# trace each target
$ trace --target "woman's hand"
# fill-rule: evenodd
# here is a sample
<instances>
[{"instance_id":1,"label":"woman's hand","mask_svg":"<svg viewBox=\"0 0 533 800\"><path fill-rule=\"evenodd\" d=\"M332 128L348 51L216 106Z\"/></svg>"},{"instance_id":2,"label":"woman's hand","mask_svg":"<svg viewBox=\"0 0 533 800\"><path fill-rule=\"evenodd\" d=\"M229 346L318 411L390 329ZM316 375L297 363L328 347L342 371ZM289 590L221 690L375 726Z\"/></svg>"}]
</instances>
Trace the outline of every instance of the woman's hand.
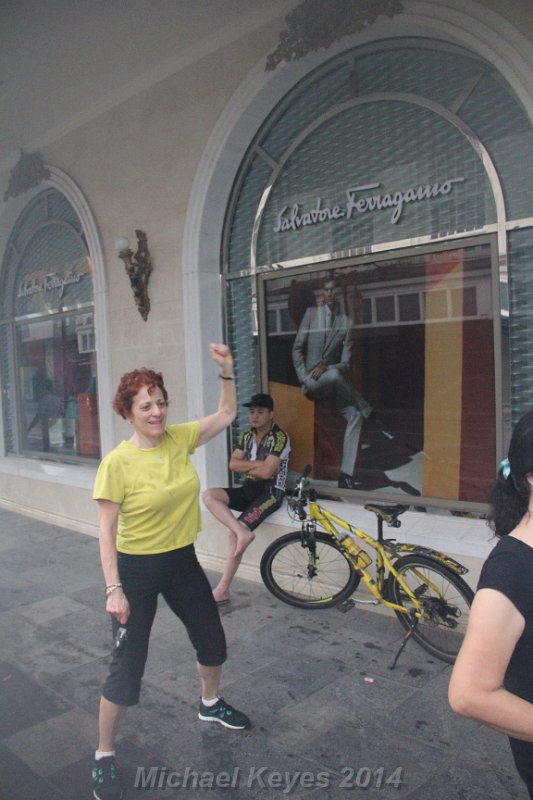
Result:
<instances>
[{"instance_id":1,"label":"woman's hand","mask_svg":"<svg viewBox=\"0 0 533 800\"><path fill-rule=\"evenodd\" d=\"M210 343L209 348L210 354L212 358L219 367L221 375L225 377L233 377L233 358L230 350L228 346L224 344Z\"/></svg>"},{"instance_id":2,"label":"woman's hand","mask_svg":"<svg viewBox=\"0 0 533 800\"><path fill-rule=\"evenodd\" d=\"M117 619L118 622L122 625L126 624L130 613L130 607L127 599L121 588L117 588L107 597L106 604L106 611Z\"/></svg>"}]
</instances>

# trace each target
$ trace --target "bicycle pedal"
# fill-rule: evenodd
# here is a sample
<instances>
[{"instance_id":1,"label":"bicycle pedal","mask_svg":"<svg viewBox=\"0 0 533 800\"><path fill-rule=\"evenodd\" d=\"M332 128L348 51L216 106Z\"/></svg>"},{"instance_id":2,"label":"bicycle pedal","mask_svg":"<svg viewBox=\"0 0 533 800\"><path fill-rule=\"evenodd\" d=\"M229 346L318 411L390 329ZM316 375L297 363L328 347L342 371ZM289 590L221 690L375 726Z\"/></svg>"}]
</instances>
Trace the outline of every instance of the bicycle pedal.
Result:
<instances>
[{"instance_id":1,"label":"bicycle pedal","mask_svg":"<svg viewBox=\"0 0 533 800\"><path fill-rule=\"evenodd\" d=\"M351 609L355 606L355 602L354 600L349 598L336 606L337 610L341 612L341 613L345 613Z\"/></svg>"}]
</instances>

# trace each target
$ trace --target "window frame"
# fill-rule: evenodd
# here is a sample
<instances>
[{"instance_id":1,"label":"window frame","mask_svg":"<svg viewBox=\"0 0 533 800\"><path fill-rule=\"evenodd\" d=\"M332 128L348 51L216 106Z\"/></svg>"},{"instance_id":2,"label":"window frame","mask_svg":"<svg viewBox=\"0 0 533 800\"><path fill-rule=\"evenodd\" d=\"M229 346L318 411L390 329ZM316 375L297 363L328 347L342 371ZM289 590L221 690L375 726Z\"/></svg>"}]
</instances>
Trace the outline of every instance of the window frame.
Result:
<instances>
[{"instance_id":1,"label":"window frame","mask_svg":"<svg viewBox=\"0 0 533 800\"><path fill-rule=\"evenodd\" d=\"M504 384L510 380L510 376L504 374L504 365L510 362L503 357L502 348L507 347L503 316L500 306L500 295L501 285L498 260L498 244L496 236L483 234L430 245L390 250L370 255L315 263L311 259L307 265L287 268L286 277L292 279L349 266L360 266L373 262L407 258L412 255L421 256L487 244L490 257L491 310L494 355L493 360L494 379L495 437L494 445L496 461L495 470L502 451L505 434L504 425ZM342 494L378 501L411 503L418 506L446 509L454 512L478 515L485 515L488 509L488 503L443 498L423 495L419 496L383 491L373 491L343 490ZM277 270L264 270L256 274L257 293L259 374L263 391L269 391L269 366L267 340L267 287L270 280L282 277L285 270L280 270L281 265L277 265ZM323 491L331 491L331 485L325 485ZM471 285L467 281L465 288ZM292 474L293 481L296 476Z\"/></svg>"},{"instance_id":2,"label":"window frame","mask_svg":"<svg viewBox=\"0 0 533 800\"><path fill-rule=\"evenodd\" d=\"M19 326L26 324L33 324L43 320L54 321L90 315L92 319L93 352L92 367L95 385L98 386L98 363L94 276L94 267L80 216L64 192L52 185L38 192L21 210L17 217L6 246L0 276L1 285L8 299L4 301L4 314L0 321L0 336L4 337L8 363L4 369L12 378L13 399L7 401L4 395L2 406L3 456L14 455L37 461L55 461L64 463L94 465L101 458L101 426L99 423L97 437L98 455L81 455L76 453L43 451L27 448L23 426L23 394L20 376L21 359L19 343ZM90 301L74 302L52 311L46 310L17 315L15 307L15 286L26 248L38 231L50 225L59 225L68 229L79 242L90 267L86 279L91 281ZM5 431L5 419L7 414L12 414L11 426L12 436L11 447ZM95 406L97 410L99 393L97 389ZM54 212L58 209L65 208L65 214ZM4 393L9 390L3 385Z\"/></svg>"}]
</instances>

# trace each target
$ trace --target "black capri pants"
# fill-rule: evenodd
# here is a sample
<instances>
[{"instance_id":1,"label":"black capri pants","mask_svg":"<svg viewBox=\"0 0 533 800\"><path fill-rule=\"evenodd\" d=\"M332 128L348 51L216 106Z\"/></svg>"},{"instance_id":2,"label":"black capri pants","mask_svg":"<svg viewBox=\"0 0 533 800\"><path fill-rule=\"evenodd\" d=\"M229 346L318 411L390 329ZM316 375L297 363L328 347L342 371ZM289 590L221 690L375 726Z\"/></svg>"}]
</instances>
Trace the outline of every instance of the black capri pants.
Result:
<instances>
[{"instance_id":1,"label":"black capri pants","mask_svg":"<svg viewBox=\"0 0 533 800\"><path fill-rule=\"evenodd\" d=\"M198 663L204 666L220 666L226 659L226 643L224 631L210 585L191 545L161 554L144 555L118 554L118 566L121 584L130 606L130 613L126 626L127 634L119 646L114 648L110 669L102 694L107 700L118 705L129 706L139 703L141 683L145 668L150 634L157 607L158 595L162 595L171 609L185 626L190 640L196 652ZM112 616L113 641L120 625Z\"/></svg>"}]
</instances>

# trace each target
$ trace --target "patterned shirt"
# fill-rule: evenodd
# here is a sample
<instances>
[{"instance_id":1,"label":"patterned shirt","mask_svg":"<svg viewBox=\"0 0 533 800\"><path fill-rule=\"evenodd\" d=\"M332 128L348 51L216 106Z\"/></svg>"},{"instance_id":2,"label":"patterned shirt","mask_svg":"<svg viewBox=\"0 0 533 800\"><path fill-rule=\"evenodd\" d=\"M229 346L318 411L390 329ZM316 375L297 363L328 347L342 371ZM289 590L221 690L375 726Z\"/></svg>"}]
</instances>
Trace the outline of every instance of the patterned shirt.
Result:
<instances>
[{"instance_id":1,"label":"patterned shirt","mask_svg":"<svg viewBox=\"0 0 533 800\"><path fill-rule=\"evenodd\" d=\"M270 454L279 457L280 461L277 474L264 483L284 492L286 482L290 450L290 441L287 433L274 423L258 445L256 439L256 431L253 427L246 429L239 438L237 449L242 450L246 459L264 461ZM252 476L246 475L244 480L262 480Z\"/></svg>"}]
</instances>

